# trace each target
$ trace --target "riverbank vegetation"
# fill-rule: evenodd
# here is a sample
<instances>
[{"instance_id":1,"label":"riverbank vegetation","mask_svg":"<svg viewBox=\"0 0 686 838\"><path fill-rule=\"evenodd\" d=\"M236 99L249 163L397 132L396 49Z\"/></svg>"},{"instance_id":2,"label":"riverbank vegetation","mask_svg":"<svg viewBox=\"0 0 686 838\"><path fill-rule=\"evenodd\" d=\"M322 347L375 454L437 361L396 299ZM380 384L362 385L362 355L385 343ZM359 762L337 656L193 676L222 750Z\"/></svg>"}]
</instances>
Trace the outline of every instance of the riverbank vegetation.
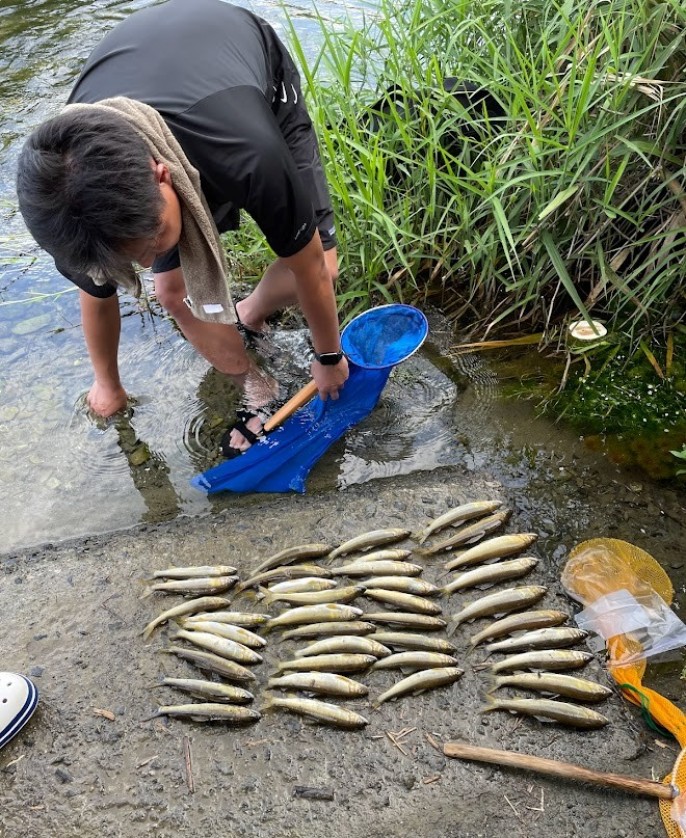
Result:
<instances>
[{"instance_id":1,"label":"riverbank vegetation","mask_svg":"<svg viewBox=\"0 0 686 838\"><path fill-rule=\"evenodd\" d=\"M684 413L686 329L686 8L680 0L619 0L512 4L508 1L382 0L365 25L320 20L322 46L315 61L307 61L293 31L291 38L304 69L338 219L343 272L339 298L347 315L387 300L436 304L453 319L463 340L517 338L565 354L564 378L541 399L547 409L601 433L620 433L654 426L669 427L671 446L686 438ZM570 319L601 320L609 338L583 347L570 347L566 337ZM657 398L646 399L648 384Z\"/></svg>"}]
</instances>

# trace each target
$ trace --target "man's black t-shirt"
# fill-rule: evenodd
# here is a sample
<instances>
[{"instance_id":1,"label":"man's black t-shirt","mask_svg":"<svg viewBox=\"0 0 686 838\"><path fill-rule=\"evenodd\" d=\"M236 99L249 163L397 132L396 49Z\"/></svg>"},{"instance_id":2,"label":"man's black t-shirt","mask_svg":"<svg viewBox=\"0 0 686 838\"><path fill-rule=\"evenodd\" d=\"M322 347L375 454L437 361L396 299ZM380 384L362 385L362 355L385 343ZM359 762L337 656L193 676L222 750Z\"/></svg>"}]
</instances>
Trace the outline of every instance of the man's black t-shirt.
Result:
<instances>
[{"instance_id":1,"label":"man's black t-shirt","mask_svg":"<svg viewBox=\"0 0 686 838\"><path fill-rule=\"evenodd\" d=\"M326 247L335 242L329 198L311 122L303 104L297 71L289 54L270 26L250 12L220 0L172 0L135 13L116 26L92 52L69 98L70 103L94 103L110 97L123 96L146 103L158 111L182 147L191 164L199 171L203 192L220 232L238 227L238 209L244 209L256 221L274 252L283 258L295 254L310 241L318 224ZM99 297L115 291L73 278L81 287Z\"/></svg>"}]
</instances>

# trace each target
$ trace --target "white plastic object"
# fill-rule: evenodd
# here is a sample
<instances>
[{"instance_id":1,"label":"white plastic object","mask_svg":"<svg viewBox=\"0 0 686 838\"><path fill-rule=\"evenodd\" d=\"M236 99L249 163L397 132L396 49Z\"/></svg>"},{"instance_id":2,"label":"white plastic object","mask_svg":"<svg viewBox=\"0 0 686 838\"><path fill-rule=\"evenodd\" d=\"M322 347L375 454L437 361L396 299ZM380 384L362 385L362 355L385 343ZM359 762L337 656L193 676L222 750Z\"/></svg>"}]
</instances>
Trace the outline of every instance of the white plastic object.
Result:
<instances>
[{"instance_id":1,"label":"white plastic object","mask_svg":"<svg viewBox=\"0 0 686 838\"><path fill-rule=\"evenodd\" d=\"M0 749L9 742L26 724L35 710L38 702L38 691L32 682L24 676L9 672L0 672Z\"/></svg>"}]
</instances>

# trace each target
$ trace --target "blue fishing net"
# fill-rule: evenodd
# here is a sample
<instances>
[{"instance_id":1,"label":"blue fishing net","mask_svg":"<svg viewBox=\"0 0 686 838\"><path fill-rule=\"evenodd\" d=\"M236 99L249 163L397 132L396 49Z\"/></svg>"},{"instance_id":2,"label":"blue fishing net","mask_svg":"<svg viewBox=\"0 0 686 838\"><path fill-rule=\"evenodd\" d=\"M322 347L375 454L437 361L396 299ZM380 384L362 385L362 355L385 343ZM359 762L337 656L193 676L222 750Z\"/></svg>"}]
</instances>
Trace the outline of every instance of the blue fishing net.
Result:
<instances>
[{"instance_id":1,"label":"blue fishing net","mask_svg":"<svg viewBox=\"0 0 686 838\"><path fill-rule=\"evenodd\" d=\"M249 448L245 453L194 477L191 481L192 485L211 494L224 491L241 492L304 492L306 479L314 465L332 444L338 440L349 428L357 424L375 408L393 366L387 366L383 369L365 369L350 362L350 375L337 400L324 402L317 396L279 427ZM369 345L374 345L372 334Z\"/></svg>"}]
</instances>

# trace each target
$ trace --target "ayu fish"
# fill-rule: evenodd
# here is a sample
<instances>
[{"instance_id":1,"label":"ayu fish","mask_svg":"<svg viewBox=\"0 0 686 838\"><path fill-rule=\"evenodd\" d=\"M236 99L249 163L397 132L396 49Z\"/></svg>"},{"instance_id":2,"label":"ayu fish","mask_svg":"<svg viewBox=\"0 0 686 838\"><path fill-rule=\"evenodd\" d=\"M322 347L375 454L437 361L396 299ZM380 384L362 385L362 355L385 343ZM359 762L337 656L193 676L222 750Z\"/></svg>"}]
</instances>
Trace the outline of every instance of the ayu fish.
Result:
<instances>
[{"instance_id":1,"label":"ayu fish","mask_svg":"<svg viewBox=\"0 0 686 838\"><path fill-rule=\"evenodd\" d=\"M376 627L373 623L356 620L342 621L324 622L305 624L284 632L282 635L282 640L308 638L322 636L355 635L365 635L373 633Z\"/></svg>"},{"instance_id":2,"label":"ayu fish","mask_svg":"<svg viewBox=\"0 0 686 838\"><path fill-rule=\"evenodd\" d=\"M426 635L415 632L377 631L369 637L374 640L393 649L420 650L438 652L452 655L457 651L456 646L444 638L433 635Z\"/></svg>"},{"instance_id":3,"label":"ayu fish","mask_svg":"<svg viewBox=\"0 0 686 838\"><path fill-rule=\"evenodd\" d=\"M441 630L446 628L447 624L445 620L436 616L420 614L413 612L401 612L381 611L381 612L364 613L365 619L371 622L378 623L382 623L433 631Z\"/></svg>"},{"instance_id":4,"label":"ayu fish","mask_svg":"<svg viewBox=\"0 0 686 838\"><path fill-rule=\"evenodd\" d=\"M398 561L402 561L408 558L412 555L412 551L408 549L398 548L388 548L386 549L376 550L354 558L354 562L381 561L387 560Z\"/></svg>"},{"instance_id":5,"label":"ayu fish","mask_svg":"<svg viewBox=\"0 0 686 838\"><path fill-rule=\"evenodd\" d=\"M349 729L358 729L367 725L369 721L359 714L345 708L339 705L314 699L309 699L294 697L269 696L262 709L264 713L271 709L283 709L299 715L303 715L322 723L329 724Z\"/></svg>"},{"instance_id":6,"label":"ayu fish","mask_svg":"<svg viewBox=\"0 0 686 838\"><path fill-rule=\"evenodd\" d=\"M337 586L337 581L333 579L317 577L303 577L303 578L274 583L267 588L267 593L297 593L319 591L327 590Z\"/></svg>"},{"instance_id":7,"label":"ayu fish","mask_svg":"<svg viewBox=\"0 0 686 838\"><path fill-rule=\"evenodd\" d=\"M287 674L270 678L267 684L267 688L272 689L297 690L344 698L360 698L366 696L369 690L367 686L343 675L323 672L292 672Z\"/></svg>"},{"instance_id":8,"label":"ayu fish","mask_svg":"<svg viewBox=\"0 0 686 838\"><path fill-rule=\"evenodd\" d=\"M192 703L186 705L164 706L159 707L156 713L145 721L164 715L180 718L184 718L202 722L219 721L234 725L253 723L261 719L261 714L256 710L234 704L218 703Z\"/></svg>"},{"instance_id":9,"label":"ayu fish","mask_svg":"<svg viewBox=\"0 0 686 838\"><path fill-rule=\"evenodd\" d=\"M332 575L363 576L380 576L384 575L395 576L416 576L422 573L423 568L419 565L402 561L393 561L389 560L377 561L370 561L356 560L356 561L333 568L330 571Z\"/></svg>"},{"instance_id":10,"label":"ayu fish","mask_svg":"<svg viewBox=\"0 0 686 838\"><path fill-rule=\"evenodd\" d=\"M161 651L167 654L173 654L193 664L202 670L212 672L232 681L244 682L257 680L255 674L247 668L233 661L210 652L199 649L176 646L170 646Z\"/></svg>"},{"instance_id":11,"label":"ayu fish","mask_svg":"<svg viewBox=\"0 0 686 838\"><path fill-rule=\"evenodd\" d=\"M360 585L352 585L338 588L332 588L324 591L267 593L264 598L264 603L268 607L275 603L283 602L293 605L311 605L340 602L347 603L352 601L365 592L365 587Z\"/></svg>"},{"instance_id":12,"label":"ayu fish","mask_svg":"<svg viewBox=\"0 0 686 838\"><path fill-rule=\"evenodd\" d=\"M331 546L323 543L310 543L287 548L273 555L266 559L253 570L251 574L256 575L280 566L287 565L296 560L301 561L307 559L320 558L328 554L331 550Z\"/></svg>"},{"instance_id":13,"label":"ayu fish","mask_svg":"<svg viewBox=\"0 0 686 838\"><path fill-rule=\"evenodd\" d=\"M353 672L367 669L378 660L374 655L366 654L320 654L279 662L277 672L298 671Z\"/></svg>"},{"instance_id":14,"label":"ayu fish","mask_svg":"<svg viewBox=\"0 0 686 838\"><path fill-rule=\"evenodd\" d=\"M533 544L539 536L535 533L516 533L492 538L478 544L460 553L443 567L448 571L453 570L459 567L482 563L489 560L503 558L519 553Z\"/></svg>"},{"instance_id":15,"label":"ayu fish","mask_svg":"<svg viewBox=\"0 0 686 838\"><path fill-rule=\"evenodd\" d=\"M173 567L153 572L153 578L184 579L235 575L237 568L233 566L227 566L220 565L216 566L203 566Z\"/></svg>"},{"instance_id":16,"label":"ayu fish","mask_svg":"<svg viewBox=\"0 0 686 838\"><path fill-rule=\"evenodd\" d=\"M192 579L178 579L162 582L157 582L147 586L140 599L144 599L156 592L173 593L183 595L201 596L221 593L230 589L237 583L239 576L231 576L204 577Z\"/></svg>"},{"instance_id":17,"label":"ayu fish","mask_svg":"<svg viewBox=\"0 0 686 838\"><path fill-rule=\"evenodd\" d=\"M364 586L367 590L377 588L420 596L435 596L439 594L441 589L435 585L426 580L415 577L405 576L377 576L364 579Z\"/></svg>"},{"instance_id":18,"label":"ayu fish","mask_svg":"<svg viewBox=\"0 0 686 838\"><path fill-rule=\"evenodd\" d=\"M253 694L242 688L229 684L201 679L165 677L156 687L168 686L186 692L195 697L216 702L221 702L241 704L247 704L254 700Z\"/></svg>"},{"instance_id":19,"label":"ayu fish","mask_svg":"<svg viewBox=\"0 0 686 838\"><path fill-rule=\"evenodd\" d=\"M200 612L204 610L210 611L214 609L219 610L229 605L229 600L219 597L207 596L187 601L179 605L165 611L149 623L143 631L143 638L148 639L159 625L176 618Z\"/></svg>"},{"instance_id":20,"label":"ayu fish","mask_svg":"<svg viewBox=\"0 0 686 838\"><path fill-rule=\"evenodd\" d=\"M242 612L223 610L217 610L216 612L194 613L187 617L185 622L202 622L206 621L219 622L234 625L245 628L252 628L264 625L272 616L268 614L262 614L247 612ZM225 601L228 606L229 601Z\"/></svg>"},{"instance_id":21,"label":"ayu fish","mask_svg":"<svg viewBox=\"0 0 686 838\"><path fill-rule=\"evenodd\" d=\"M365 596L401 609L421 614L432 615L436 615L442 613L442 609L439 604L429 599L411 594L388 590L380 588L366 590Z\"/></svg>"},{"instance_id":22,"label":"ayu fish","mask_svg":"<svg viewBox=\"0 0 686 838\"><path fill-rule=\"evenodd\" d=\"M328 603L319 605L301 606L291 609L268 621L263 631L270 631L275 628L288 627L309 623L313 623L354 620L363 614L363 610L353 606L335 603Z\"/></svg>"},{"instance_id":23,"label":"ayu fish","mask_svg":"<svg viewBox=\"0 0 686 838\"><path fill-rule=\"evenodd\" d=\"M555 610L531 610L507 616L490 624L481 631L471 637L470 642L473 647L487 640L521 631L558 626L564 623L570 617L567 613Z\"/></svg>"},{"instance_id":24,"label":"ayu fish","mask_svg":"<svg viewBox=\"0 0 686 838\"><path fill-rule=\"evenodd\" d=\"M376 709L386 701L398 698L409 693L416 693L453 683L463 674L463 670L453 666L434 668L414 673L401 680L379 696L371 705Z\"/></svg>"},{"instance_id":25,"label":"ayu fish","mask_svg":"<svg viewBox=\"0 0 686 838\"><path fill-rule=\"evenodd\" d=\"M322 639L313 643L296 653L297 657L305 657L326 654L367 654L379 658L391 655L391 650L377 641L365 636L350 636L342 635Z\"/></svg>"},{"instance_id":26,"label":"ayu fish","mask_svg":"<svg viewBox=\"0 0 686 838\"><path fill-rule=\"evenodd\" d=\"M502 510L466 526L457 531L454 535L430 547L416 550L422 555L430 556L451 550L458 546L472 543L479 540L489 533L503 527L511 515L511 510Z\"/></svg>"},{"instance_id":27,"label":"ayu fish","mask_svg":"<svg viewBox=\"0 0 686 838\"><path fill-rule=\"evenodd\" d=\"M514 712L518 714L541 718L550 719L563 724L583 729L597 729L609 723L608 719L597 712L588 708L552 699L510 698L495 698L487 695L487 704L481 709L481 713L501 710Z\"/></svg>"},{"instance_id":28,"label":"ayu fish","mask_svg":"<svg viewBox=\"0 0 686 838\"><path fill-rule=\"evenodd\" d=\"M523 586L498 591L487 595L466 606L456 614L451 617L451 621L453 630L464 622L483 617L498 614L506 614L511 611L524 608L540 600L547 593L547 588L543 586Z\"/></svg>"},{"instance_id":29,"label":"ayu fish","mask_svg":"<svg viewBox=\"0 0 686 838\"><path fill-rule=\"evenodd\" d=\"M169 639L173 640L184 639L194 645L220 656L242 664L260 664L263 659L257 652L238 642L207 632L181 629Z\"/></svg>"},{"instance_id":30,"label":"ayu fish","mask_svg":"<svg viewBox=\"0 0 686 838\"><path fill-rule=\"evenodd\" d=\"M237 594L249 588L264 585L274 580L287 579L294 579L313 576L320 576L328 579L331 575L330 571L326 568L311 564L292 565L280 566L254 575L236 586L235 593Z\"/></svg>"},{"instance_id":31,"label":"ayu fish","mask_svg":"<svg viewBox=\"0 0 686 838\"><path fill-rule=\"evenodd\" d=\"M489 654L495 652L507 653L524 650L549 649L561 648L574 645L584 639L588 633L580 629L572 627L558 627L538 629L486 645L483 650Z\"/></svg>"},{"instance_id":32,"label":"ayu fish","mask_svg":"<svg viewBox=\"0 0 686 838\"><path fill-rule=\"evenodd\" d=\"M537 670L558 671L581 668L594 656L588 652L575 650L557 649L526 652L510 656L495 663L478 665L475 669L488 669L492 673L510 670Z\"/></svg>"},{"instance_id":33,"label":"ayu fish","mask_svg":"<svg viewBox=\"0 0 686 838\"><path fill-rule=\"evenodd\" d=\"M391 528L371 531L357 536L341 544L328 554L328 559L332 560L340 556L346 555L353 552L362 552L375 547L400 541L406 538L411 534L410 530L398 528Z\"/></svg>"},{"instance_id":34,"label":"ayu fish","mask_svg":"<svg viewBox=\"0 0 686 838\"><path fill-rule=\"evenodd\" d=\"M227 623L215 622L210 620L202 621L181 620L180 624L185 630L194 631L207 632L230 640L252 649L258 649L266 646L266 640L250 630Z\"/></svg>"},{"instance_id":35,"label":"ayu fish","mask_svg":"<svg viewBox=\"0 0 686 838\"><path fill-rule=\"evenodd\" d=\"M473 519L487 515L494 512L502 505L502 501L476 501L457 506L431 521L428 526L415 536L419 544L423 543L429 536L449 526L456 527Z\"/></svg>"},{"instance_id":36,"label":"ayu fish","mask_svg":"<svg viewBox=\"0 0 686 838\"><path fill-rule=\"evenodd\" d=\"M448 596L457 591L486 584L493 584L499 582L523 577L531 571L538 563L538 559L531 557L522 557L516 559L484 565L460 574L442 589L444 595Z\"/></svg>"},{"instance_id":37,"label":"ayu fish","mask_svg":"<svg viewBox=\"0 0 686 838\"><path fill-rule=\"evenodd\" d=\"M504 687L517 688L555 694L585 702L598 702L607 698L613 693L610 688L592 681L569 675L547 672L521 672L516 674L495 677L490 691Z\"/></svg>"},{"instance_id":38,"label":"ayu fish","mask_svg":"<svg viewBox=\"0 0 686 838\"><path fill-rule=\"evenodd\" d=\"M425 669L440 667L452 667L458 665L458 660L454 657L446 654L428 651L415 650L396 653L378 660L371 667L371 671L391 669Z\"/></svg>"}]
</instances>

